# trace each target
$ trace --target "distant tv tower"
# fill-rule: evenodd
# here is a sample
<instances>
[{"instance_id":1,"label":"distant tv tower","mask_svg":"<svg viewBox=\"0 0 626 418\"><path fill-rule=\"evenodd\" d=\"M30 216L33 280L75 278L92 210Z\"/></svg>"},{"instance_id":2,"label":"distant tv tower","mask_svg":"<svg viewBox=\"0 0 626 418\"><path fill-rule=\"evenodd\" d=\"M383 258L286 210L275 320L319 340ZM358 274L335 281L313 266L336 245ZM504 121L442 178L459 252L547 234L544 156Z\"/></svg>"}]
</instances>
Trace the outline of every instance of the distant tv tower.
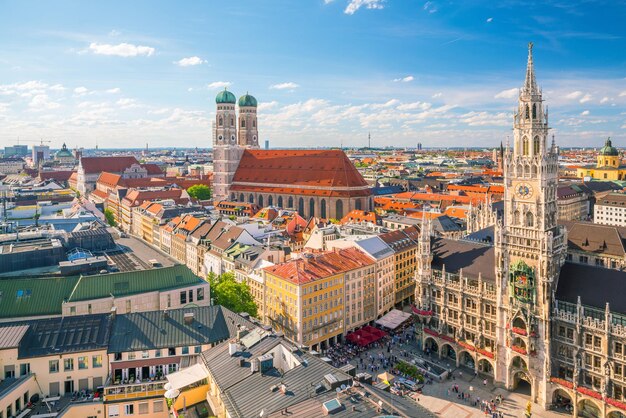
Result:
<instances>
[{"instance_id":1,"label":"distant tv tower","mask_svg":"<svg viewBox=\"0 0 626 418\"><path fill-rule=\"evenodd\" d=\"M368 132L368 149L371 149L371 134L372 133Z\"/></svg>"}]
</instances>

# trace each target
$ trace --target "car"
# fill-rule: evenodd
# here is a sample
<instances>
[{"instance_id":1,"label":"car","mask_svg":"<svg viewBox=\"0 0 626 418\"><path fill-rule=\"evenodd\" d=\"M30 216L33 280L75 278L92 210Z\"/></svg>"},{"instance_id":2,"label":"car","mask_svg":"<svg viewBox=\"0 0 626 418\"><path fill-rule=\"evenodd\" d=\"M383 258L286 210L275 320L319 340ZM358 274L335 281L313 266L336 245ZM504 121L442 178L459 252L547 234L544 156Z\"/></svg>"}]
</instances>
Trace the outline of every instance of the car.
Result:
<instances>
[{"instance_id":1,"label":"car","mask_svg":"<svg viewBox=\"0 0 626 418\"><path fill-rule=\"evenodd\" d=\"M419 384L411 380L407 379L406 379L401 383L410 390L413 391L415 391L420 387Z\"/></svg>"}]
</instances>

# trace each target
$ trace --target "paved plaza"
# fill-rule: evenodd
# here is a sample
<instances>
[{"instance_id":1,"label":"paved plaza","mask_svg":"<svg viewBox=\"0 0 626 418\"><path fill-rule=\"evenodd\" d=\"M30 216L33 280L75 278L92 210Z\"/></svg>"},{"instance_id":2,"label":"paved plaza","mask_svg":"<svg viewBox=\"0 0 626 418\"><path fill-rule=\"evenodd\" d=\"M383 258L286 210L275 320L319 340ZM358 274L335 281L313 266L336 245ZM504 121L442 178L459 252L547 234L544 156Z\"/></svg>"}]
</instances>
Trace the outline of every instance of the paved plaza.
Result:
<instances>
[{"instance_id":1,"label":"paved plaza","mask_svg":"<svg viewBox=\"0 0 626 418\"><path fill-rule=\"evenodd\" d=\"M415 401L434 413L438 416L449 418L483 418L487 415L477 406L473 406L473 400L477 399L490 401L501 394L503 401L497 410L502 412L505 417L523 418L529 396L522 393L512 392L494 386L491 379L486 379L488 384L484 385L485 376L480 374L476 377L473 370L463 366L457 368L455 362L450 359L440 359L435 355L427 356L412 343L395 345L389 354L386 348L374 348L361 355L365 359L370 353L376 356L380 353L388 356L392 354L405 361L411 361L413 357L424 358L453 372L454 379L445 379L441 382L433 381L433 383L424 385L422 394L415 396ZM537 404L532 404L532 417L549 418L560 418L572 416L564 412L546 411ZM370 373L375 377L386 370L382 368L376 371L372 371L368 368L361 368L357 357L349 361L351 365L357 366L357 373L362 372ZM458 384L459 392L470 393L470 401L464 401L458 397L457 393L453 393L449 388Z\"/></svg>"}]
</instances>

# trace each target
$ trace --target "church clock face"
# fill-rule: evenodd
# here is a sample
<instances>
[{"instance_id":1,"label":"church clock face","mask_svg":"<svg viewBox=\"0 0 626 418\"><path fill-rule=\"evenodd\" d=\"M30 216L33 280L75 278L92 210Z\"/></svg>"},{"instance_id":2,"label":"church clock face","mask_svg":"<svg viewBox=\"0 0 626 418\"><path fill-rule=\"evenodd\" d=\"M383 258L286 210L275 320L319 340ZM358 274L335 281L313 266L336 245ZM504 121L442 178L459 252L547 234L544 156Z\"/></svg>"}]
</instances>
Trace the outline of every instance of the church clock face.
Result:
<instances>
[{"instance_id":1,"label":"church clock face","mask_svg":"<svg viewBox=\"0 0 626 418\"><path fill-rule=\"evenodd\" d=\"M527 183L521 183L516 186L515 191L516 194L519 198L524 199L528 199L532 197L533 193L533 189L531 185Z\"/></svg>"}]
</instances>

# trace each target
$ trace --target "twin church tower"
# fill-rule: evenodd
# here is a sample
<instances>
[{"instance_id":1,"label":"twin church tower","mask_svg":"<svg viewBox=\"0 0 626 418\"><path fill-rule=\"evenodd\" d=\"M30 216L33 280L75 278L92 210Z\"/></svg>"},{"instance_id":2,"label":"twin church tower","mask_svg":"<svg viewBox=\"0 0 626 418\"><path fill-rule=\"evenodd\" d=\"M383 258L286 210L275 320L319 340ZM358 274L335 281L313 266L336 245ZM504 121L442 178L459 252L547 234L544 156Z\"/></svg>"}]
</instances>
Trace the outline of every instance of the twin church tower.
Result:
<instances>
[{"instance_id":1,"label":"twin church tower","mask_svg":"<svg viewBox=\"0 0 626 418\"><path fill-rule=\"evenodd\" d=\"M217 110L213 128L213 146L214 176L213 180L214 196L215 201L227 200L231 183L245 149L259 149L259 144L257 117L257 100L247 93L238 100L239 112L238 118L235 110L236 98L233 94L225 89L216 95Z\"/></svg>"}]
</instances>

